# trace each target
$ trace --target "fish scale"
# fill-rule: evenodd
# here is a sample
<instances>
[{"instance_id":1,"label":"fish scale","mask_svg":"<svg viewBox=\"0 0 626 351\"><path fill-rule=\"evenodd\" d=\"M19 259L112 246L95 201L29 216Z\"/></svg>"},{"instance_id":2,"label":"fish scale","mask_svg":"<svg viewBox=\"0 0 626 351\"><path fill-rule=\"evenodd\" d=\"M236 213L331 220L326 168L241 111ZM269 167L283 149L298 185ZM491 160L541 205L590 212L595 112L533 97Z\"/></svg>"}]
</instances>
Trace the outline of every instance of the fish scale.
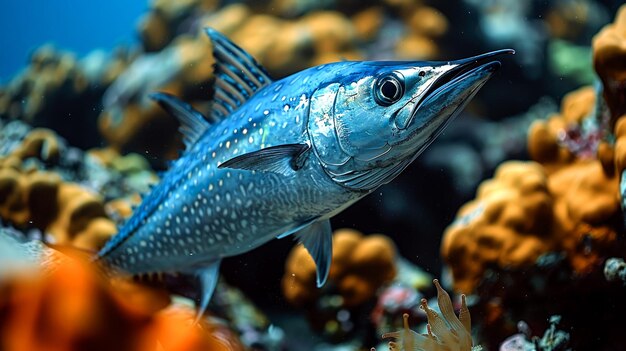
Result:
<instances>
[{"instance_id":1,"label":"fish scale","mask_svg":"<svg viewBox=\"0 0 626 351\"><path fill-rule=\"evenodd\" d=\"M500 65L497 61L484 63L492 57L512 50L502 50L458 61L444 62L340 62L314 67L275 82L251 56L214 30L208 29L215 58L215 92L208 117L172 96L160 92L151 97L179 120L186 150L163 175L159 184L147 195L128 221L98 254L96 259L111 267L133 274L179 272L197 275L203 289L199 316L203 313L215 287L221 259L246 252L275 238L294 234L310 253L317 266L317 282L320 287L327 279L332 255L332 235L329 219L380 186L392 180L424 150Z\"/></svg>"}]
</instances>

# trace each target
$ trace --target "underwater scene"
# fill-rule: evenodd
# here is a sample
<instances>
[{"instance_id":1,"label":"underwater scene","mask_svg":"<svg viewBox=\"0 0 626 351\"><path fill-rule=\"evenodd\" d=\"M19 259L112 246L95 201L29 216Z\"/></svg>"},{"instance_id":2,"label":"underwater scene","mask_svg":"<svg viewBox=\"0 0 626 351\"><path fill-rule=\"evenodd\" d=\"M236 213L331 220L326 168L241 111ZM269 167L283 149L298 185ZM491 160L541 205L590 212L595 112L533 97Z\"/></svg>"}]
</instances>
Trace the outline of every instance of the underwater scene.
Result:
<instances>
[{"instance_id":1,"label":"underwater scene","mask_svg":"<svg viewBox=\"0 0 626 351\"><path fill-rule=\"evenodd\" d=\"M621 0L264 0L260 1L170 0L95 3L66 0L5 3L0 71L0 351L126 350L130 351L287 350L340 351L358 350L513 351L626 350L626 6Z\"/></svg>"}]
</instances>

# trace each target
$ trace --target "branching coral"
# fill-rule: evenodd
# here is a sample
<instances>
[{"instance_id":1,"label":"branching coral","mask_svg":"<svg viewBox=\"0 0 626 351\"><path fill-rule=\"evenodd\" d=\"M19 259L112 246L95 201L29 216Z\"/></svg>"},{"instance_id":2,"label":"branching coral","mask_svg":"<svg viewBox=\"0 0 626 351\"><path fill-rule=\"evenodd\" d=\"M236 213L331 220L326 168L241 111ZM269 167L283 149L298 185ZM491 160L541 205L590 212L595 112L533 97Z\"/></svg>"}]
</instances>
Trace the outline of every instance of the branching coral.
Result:
<instances>
[{"instance_id":1,"label":"branching coral","mask_svg":"<svg viewBox=\"0 0 626 351\"><path fill-rule=\"evenodd\" d=\"M427 330L427 334L420 334L410 329L408 323L408 314L404 314L403 318L404 328L396 332L387 333L382 336L385 339L392 338L397 340L388 344L391 351L411 351L416 350L439 351L469 351L478 349L472 348L471 327L471 318L466 303L465 295L461 295L461 308L458 318L454 312L452 302L449 295L440 285L436 278L433 282L437 289L437 295L438 305L441 312L441 316L428 306L426 299L422 299L420 308L426 313L428 321Z\"/></svg>"}]
</instances>

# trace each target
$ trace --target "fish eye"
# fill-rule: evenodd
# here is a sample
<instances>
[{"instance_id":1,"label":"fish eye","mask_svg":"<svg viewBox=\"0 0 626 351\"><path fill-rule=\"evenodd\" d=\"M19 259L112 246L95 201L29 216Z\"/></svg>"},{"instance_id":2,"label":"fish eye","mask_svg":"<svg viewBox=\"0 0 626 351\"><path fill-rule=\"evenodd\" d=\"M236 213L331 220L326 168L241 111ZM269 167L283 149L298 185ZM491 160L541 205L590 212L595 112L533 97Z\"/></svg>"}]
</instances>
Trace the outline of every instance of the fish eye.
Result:
<instances>
[{"instance_id":1,"label":"fish eye","mask_svg":"<svg viewBox=\"0 0 626 351\"><path fill-rule=\"evenodd\" d=\"M374 96L377 103L382 106L388 106L398 101L404 94L404 79L397 74L392 73L379 77L374 86Z\"/></svg>"}]
</instances>

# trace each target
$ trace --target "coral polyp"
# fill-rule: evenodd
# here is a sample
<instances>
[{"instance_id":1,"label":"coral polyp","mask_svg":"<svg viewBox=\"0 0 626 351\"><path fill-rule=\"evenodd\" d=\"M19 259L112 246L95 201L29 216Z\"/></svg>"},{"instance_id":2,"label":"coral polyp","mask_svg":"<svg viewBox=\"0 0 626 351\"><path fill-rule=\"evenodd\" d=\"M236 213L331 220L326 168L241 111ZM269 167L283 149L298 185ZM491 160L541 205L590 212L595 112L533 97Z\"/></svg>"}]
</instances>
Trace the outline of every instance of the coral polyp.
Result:
<instances>
[{"instance_id":1,"label":"coral polyp","mask_svg":"<svg viewBox=\"0 0 626 351\"><path fill-rule=\"evenodd\" d=\"M465 295L461 295L461 306L458 318L455 314L451 299L447 292L442 288L437 279L432 280L437 290L437 300L441 315L429 307L426 299L422 299L420 307L426 314L428 321L426 334L421 334L414 331L409 328L409 316L406 312L403 316L403 329L395 332L386 333L382 335L382 339L396 339L389 343L389 351L396 351L420 350L429 351L472 351L481 350L480 346L474 348L471 336L471 319Z\"/></svg>"}]
</instances>

